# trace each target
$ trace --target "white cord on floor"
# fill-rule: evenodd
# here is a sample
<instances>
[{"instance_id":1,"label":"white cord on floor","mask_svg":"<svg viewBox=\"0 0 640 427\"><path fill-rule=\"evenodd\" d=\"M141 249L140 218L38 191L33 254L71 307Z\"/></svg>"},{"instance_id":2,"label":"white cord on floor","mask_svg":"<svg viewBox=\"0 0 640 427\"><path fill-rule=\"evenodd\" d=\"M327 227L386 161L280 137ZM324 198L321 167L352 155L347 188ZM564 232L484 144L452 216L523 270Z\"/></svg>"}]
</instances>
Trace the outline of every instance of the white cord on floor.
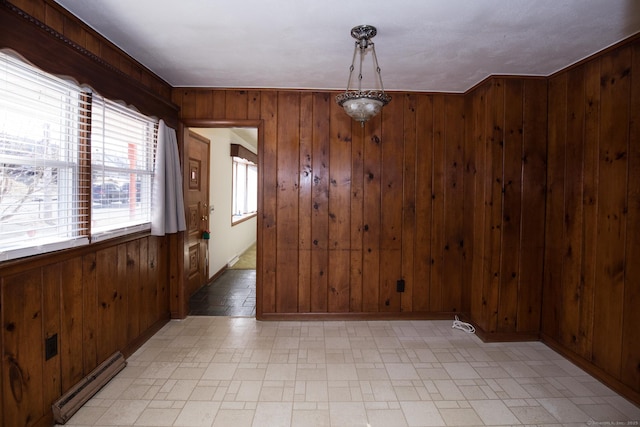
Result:
<instances>
[{"instance_id":1,"label":"white cord on floor","mask_svg":"<svg viewBox=\"0 0 640 427\"><path fill-rule=\"evenodd\" d=\"M469 323L465 322L459 320L458 316L456 315L453 323L452 328L460 329L468 333L475 333L475 329L474 326Z\"/></svg>"}]
</instances>

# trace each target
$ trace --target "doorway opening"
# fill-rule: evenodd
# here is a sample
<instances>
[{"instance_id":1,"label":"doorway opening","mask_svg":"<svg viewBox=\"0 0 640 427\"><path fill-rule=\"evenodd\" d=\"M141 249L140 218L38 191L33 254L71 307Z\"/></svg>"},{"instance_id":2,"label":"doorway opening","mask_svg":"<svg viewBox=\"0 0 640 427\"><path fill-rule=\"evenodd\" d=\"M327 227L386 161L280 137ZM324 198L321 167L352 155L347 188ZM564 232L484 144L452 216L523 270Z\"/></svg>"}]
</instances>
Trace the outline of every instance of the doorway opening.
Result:
<instances>
[{"instance_id":1,"label":"doorway opening","mask_svg":"<svg viewBox=\"0 0 640 427\"><path fill-rule=\"evenodd\" d=\"M189 315L228 316L239 316L256 317L256 295L259 288L258 262L259 244L258 240L259 182L259 158L260 122L200 122L196 123L186 122L189 130L210 140L210 161L208 237L208 250L207 261L209 273L208 281L189 297Z\"/></svg>"}]
</instances>

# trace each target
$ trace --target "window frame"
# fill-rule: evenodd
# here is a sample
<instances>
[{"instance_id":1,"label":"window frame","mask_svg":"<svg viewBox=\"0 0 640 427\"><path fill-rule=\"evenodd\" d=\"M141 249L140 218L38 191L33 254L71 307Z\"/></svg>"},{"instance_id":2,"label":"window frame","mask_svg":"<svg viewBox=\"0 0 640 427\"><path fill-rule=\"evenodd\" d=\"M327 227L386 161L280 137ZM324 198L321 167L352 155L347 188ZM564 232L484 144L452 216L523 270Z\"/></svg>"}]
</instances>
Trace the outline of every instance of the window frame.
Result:
<instances>
[{"instance_id":1,"label":"window frame","mask_svg":"<svg viewBox=\"0 0 640 427\"><path fill-rule=\"evenodd\" d=\"M11 50L0 49L0 58L5 56L10 59L2 61L16 61L24 70L24 74L18 73L18 83L40 76L45 80L56 81L71 88L69 93L76 94L78 103L87 103L84 109L79 107L67 108L57 106L55 110L61 116L70 112L74 115L73 119L74 127L69 128L73 133L65 134L75 149L71 163L49 161L55 171L57 162L69 169L71 176L68 181L68 185L73 188L64 195L72 198L64 212L64 217L60 217L60 224L70 223L72 237L64 236L58 232L51 237L51 242L27 240L35 242L26 246L0 243L0 262L20 259L31 256L50 253L54 251L89 245L94 242L151 230L151 198L157 140L158 119L138 112L129 106L123 107L140 115L153 122L151 139L143 144L149 152L148 166L145 173L147 181L149 213L143 222L132 227L117 227L106 233L97 233L93 226L94 220L92 204L92 181L93 167L91 161L91 137L92 110L94 97L99 95L86 87L82 87L74 81L58 77L33 65ZM31 163L37 164L42 156L35 157L30 159L23 155L16 165ZM3 137L7 144L14 138L25 134L19 131L15 134L7 133ZM33 141L33 148L42 147L42 141ZM8 111L12 101L7 101L4 111ZM36 87L36 92L45 88L44 84ZM17 96L24 96L24 92L16 90ZM114 102L105 97L104 102Z\"/></svg>"},{"instance_id":2,"label":"window frame","mask_svg":"<svg viewBox=\"0 0 640 427\"><path fill-rule=\"evenodd\" d=\"M89 144L92 154L90 177L91 184L90 195L92 215L90 231L91 241L95 242L139 231L151 230L151 203L155 156L158 134L158 121L140 113L129 107L97 95L92 98L95 104L102 114L102 127L103 133L99 133L100 142L94 144L94 139L90 138ZM127 160L130 164L126 167L115 164L108 165L114 160L107 160L106 154L98 163L94 155L94 149L101 145L105 154L108 148L114 148L113 152L118 153L115 149L119 143L123 144L125 140L116 138L112 129L107 135L107 114L111 115L111 123L116 123L112 127L128 125L139 126L144 138L134 145L136 149L134 157L143 156L143 161L132 166L131 144L128 144ZM121 226L108 226L111 224L97 226L98 212L103 213L98 207L102 205L102 201L98 204L94 199L94 186L109 184L116 186L117 198L121 204L119 210L109 213L120 215L111 219L120 219L124 221ZM122 203L124 196L122 188L125 184L129 185L129 197L131 193L131 184L135 186L133 203L128 196L126 205ZM108 175L114 176L123 175L130 175L121 183L105 182L104 178ZM98 183L94 180L98 173L103 177L102 183ZM109 222L109 215L100 215L100 220ZM140 195L137 190L138 179L132 179L132 175L140 179ZM124 217L129 211L129 219L127 222ZM111 139L110 143L105 143L106 139ZM91 129L91 134L95 130L96 126ZM122 129L115 133L127 131ZM135 217L131 217L137 209ZM142 216L147 221L141 221Z\"/></svg>"},{"instance_id":3,"label":"window frame","mask_svg":"<svg viewBox=\"0 0 640 427\"><path fill-rule=\"evenodd\" d=\"M239 144L230 144L230 153L232 162L231 215L231 225L232 227L257 216L258 210L258 174L257 155L245 147ZM238 177L238 171L239 165L244 165L243 189L244 199L241 203L244 205L242 214L235 214L237 205ZM249 168L255 169L255 181L254 185L255 189L255 210L250 212L248 199L249 193Z\"/></svg>"}]
</instances>

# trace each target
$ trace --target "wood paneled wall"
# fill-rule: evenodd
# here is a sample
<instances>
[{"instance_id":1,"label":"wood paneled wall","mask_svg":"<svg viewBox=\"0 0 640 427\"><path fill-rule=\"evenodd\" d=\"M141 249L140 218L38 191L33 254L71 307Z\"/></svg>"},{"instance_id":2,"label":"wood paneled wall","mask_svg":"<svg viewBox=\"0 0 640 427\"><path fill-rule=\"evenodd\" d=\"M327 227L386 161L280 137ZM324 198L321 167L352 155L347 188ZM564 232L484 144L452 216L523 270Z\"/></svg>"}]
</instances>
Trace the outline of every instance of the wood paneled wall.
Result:
<instances>
[{"instance_id":1,"label":"wood paneled wall","mask_svg":"<svg viewBox=\"0 0 640 427\"><path fill-rule=\"evenodd\" d=\"M545 191L547 147L547 79L523 78L493 78L487 80L467 94L467 133L465 149L465 216L468 247L468 261L465 265L465 283L469 282L470 318L479 328L485 339L502 339L514 334L524 337L537 338L540 324L544 251Z\"/></svg>"},{"instance_id":2,"label":"wood paneled wall","mask_svg":"<svg viewBox=\"0 0 640 427\"><path fill-rule=\"evenodd\" d=\"M121 351L127 355L163 325L169 319L168 240L163 237L141 237L113 245L102 244L96 249L85 248L73 251L76 255L56 254L36 257L28 262L13 262L0 266L0 297L2 313L2 426L50 425L52 421L51 404L114 352ZM45 340L51 337L57 342L58 351L56 356L45 361Z\"/></svg>"},{"instance_id":3,"label":"wood paneled wall","mask_svg":"<svg viewBox=\"0 0 640 427\"><path fill-rule=\"evenodd\" d=\"M51 404L110 355L119 350L127 355L169 320L170 307L177 299L175 290L181 279L180 236L156 238L141 234L74 249L0 263L0 351L2 355L0 381L0 426L48 426L53 424ZM143 112L162 118L176 127L178 123L177 107L170 102L170 86L82 23L51 0L0 0L0 48L11 48L45 71L75 77L79 82L89 84L103 95L135 105ZM45 361L45 341L49 337L58 344L57 355Z\"/></svg>"},{"instance_id":4,"label":"wood paneled wall","mask_svg":"<svg viewBox=\"0 0 640 427\"><path fill-rule=\"evenodd\" d=\"M640 188L640 40L633 41L552 77L549 81L549 144L548 189L546 200L546 241L542 330L544 338L565 351L591 364L635 391L637 400L640 389Z\"/></svg>"},{"instance_id":5,"label":"wood paneled wall","mask_svg":"<svg viewBox=\"0 0 640 427\"><path fill-rule=\"evenodd\" d=\"M463 234L464 95L397 93L381 115L363 127L352 121L334 101L334 93L266 90L252 91L175 88L172 100L182 108L181 119L264 120L263 144L260 148L260 174L263 184L260 225L261 255L259 275L262 281L257 310L259 316L324 315L375 314L379 316L434 315L464 311L462 266L465 253ZM396 286L399 279L405 280L405 293L399 293Z\"/></svg>"}]
</instances>

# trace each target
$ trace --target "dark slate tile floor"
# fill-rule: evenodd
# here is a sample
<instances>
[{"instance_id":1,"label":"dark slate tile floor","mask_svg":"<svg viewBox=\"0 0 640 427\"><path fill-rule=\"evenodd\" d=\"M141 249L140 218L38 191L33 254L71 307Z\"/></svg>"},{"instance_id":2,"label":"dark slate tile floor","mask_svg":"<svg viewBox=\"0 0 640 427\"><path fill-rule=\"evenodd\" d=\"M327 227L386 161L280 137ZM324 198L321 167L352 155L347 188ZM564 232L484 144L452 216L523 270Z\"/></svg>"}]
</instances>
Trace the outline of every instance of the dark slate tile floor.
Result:
<instances>
[{"instance_id":1,"label":"dark slate tile floor","mask_svg":"<svg viewBox=\"0 0 640 427\"><path fill-rule=\"evenodd\" d=\"M196 316L248 316L255 317L256 313L256 270L228 269L214 281L204 286L200 289L191 297L189 302L190 310L189 314Z\"/></svg>"}]
</instances>

